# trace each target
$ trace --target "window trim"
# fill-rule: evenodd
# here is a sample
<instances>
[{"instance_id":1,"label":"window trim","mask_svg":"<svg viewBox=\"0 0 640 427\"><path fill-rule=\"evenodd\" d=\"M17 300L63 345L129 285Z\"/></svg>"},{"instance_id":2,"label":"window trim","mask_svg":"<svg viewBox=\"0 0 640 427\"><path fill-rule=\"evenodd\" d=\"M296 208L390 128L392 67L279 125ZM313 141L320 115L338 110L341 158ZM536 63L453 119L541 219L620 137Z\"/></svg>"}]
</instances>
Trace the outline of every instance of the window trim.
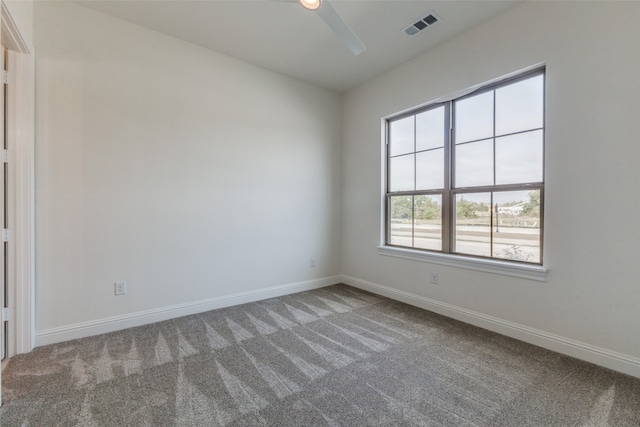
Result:
<instances>
[{"instance_id":1,"label":"window trim","mask_svg":"<svg viewBox=\"0 0 640 427\"><path fill-rule=\"evenodd\" d=\"M546 281L547 269L544 265L544 213L546 130L546 67L542 65L518 74L495 80L456 97L445 100L436 101L425 105L383 118L383 175L382 210L383 218L381 244L378 248L380 255L396 257L512 276L541 281ZM514 83L531 78L537 75L543 75L543 121L541 130L543 134L542 159L542 181L537 183L498 185L462 188L453 186L453 174L455 166L455 159L453 153L454 106L455 102ZM460 192L499 191L508 191L509 187L528 188L540 190L540 263L535 263L458 253L453 251L453 238L452 233L455 227L452 209L453 205L451 198ZM445 159L445 187L441 190L418 190L393 192L389 191L390 178L389 171L391 157L389 147L391 122L419 114L440 107L444 107L445 123L449 124L445 129L444 151ZM389 220L390 210L390 198L404 194L414 196L421 195L438 194L442 196L442 251L437 251L389 244L391 229ZM518 133L533 131L529 129Z\"/></svg>"},{"instance_id":2,"label":"window trim","mask_svg":"<svg viewBox=\"0 0 640 427\"><path fill-rule=\"evenodd\" d=\"M380 255L447 266L503 275L544 282L545 283L548 269L542 265L503 260L494 258L473 257L465 255L444 253L432 251L413 249L405 247L385 245L378 246L378 254Z\"/></svg>"}]
</instances>

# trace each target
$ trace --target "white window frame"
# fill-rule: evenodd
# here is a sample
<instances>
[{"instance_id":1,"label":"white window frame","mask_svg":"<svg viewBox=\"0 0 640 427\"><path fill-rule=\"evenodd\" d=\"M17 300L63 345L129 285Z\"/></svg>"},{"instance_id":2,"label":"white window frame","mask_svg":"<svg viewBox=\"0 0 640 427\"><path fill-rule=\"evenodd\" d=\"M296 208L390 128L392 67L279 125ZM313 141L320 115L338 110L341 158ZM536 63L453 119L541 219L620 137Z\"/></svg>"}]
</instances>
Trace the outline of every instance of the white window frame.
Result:
<instances>
[{"instance_id":1,"label":"white window frame","mask_svg":"<svg viewBox=\"0 0 640 427\"><path fill-rule=\"evenodd\" d=\"M389 174L388 166L389 158L388 148L389 132L389 122L405 117L418 114L435 106L444 104L441 102L435 102L428 105L398 114L383 118L382 189L382 211L381 242L377 249L380 255L474 270L540 281L546 281L547 269L543 264L543 258L544 226L540 231L540 263L533 263L513 261L490 257L479 257L457 253L451 253L450 248L453 237L450 231L455 223L450 211L454 205L450 197L455 195L456 189L451 185L444 189L442 205L443 209L443 252L387 244L389 237L389 200L391 193L388 188ZM478 93L493 90L501 86L539 74L546 76L546 71L544 67L539 67L520 74L487 84L465 94L448 100L451 107L456 101ZM447 165L445 175L452 174L451 145L456 142L451 137L445 144L445 151L447 158ZM535 187L541 191L541 222L544 222L544 171L542 185ZM543 172L544 170L544 144L543 146Z\"/></svg>"}]
</instances>

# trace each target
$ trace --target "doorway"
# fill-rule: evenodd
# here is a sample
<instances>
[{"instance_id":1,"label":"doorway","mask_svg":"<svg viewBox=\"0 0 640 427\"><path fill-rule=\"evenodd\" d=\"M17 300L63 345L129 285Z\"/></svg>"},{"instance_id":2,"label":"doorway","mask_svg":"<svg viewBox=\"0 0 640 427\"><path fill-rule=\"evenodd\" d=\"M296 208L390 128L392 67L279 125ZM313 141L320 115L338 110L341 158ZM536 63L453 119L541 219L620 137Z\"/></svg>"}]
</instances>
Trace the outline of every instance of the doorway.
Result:
<instances>
[{"instance_id":1,"label":"doorway","mask_svg":"<svg viewBox=\"0 0 640 427\"><path fill-rule=\"evenodd\" d=\"M14 355L31 351L34 346L34 208L34 140L33 136L34 120L34 92L33 57L3 1L1 7L0 42L2 49L0 53L0 138L0 163L2 167L0 174L0 269L0 343L2 350L3 366Z\"/></svg>"},{"instance_id":2,"label":"doorway","mask_svg":"<svg viewBox=\"0 0 640 427\"><path fill-rule=\"evenodd\" d=\"M7 255L8 251L8 218L7 211L9 206L7 198L9 193L7 188L8 174L7 164L4 158L7 151L7 100L5 86L6 77L8 74L6 70L6 50L3 44L0 56L0 72L2 76L2 90L0 90L0 115L3 125L0 134L2 140L0 144L0 148L2 155L2 170L0 170L0 225L2 228L2 244L0 244L0 306L1 310L0 345L1 360L4 362L7 357L7 353L9 345L9 286Z\"/></svg>"}]
</instances>

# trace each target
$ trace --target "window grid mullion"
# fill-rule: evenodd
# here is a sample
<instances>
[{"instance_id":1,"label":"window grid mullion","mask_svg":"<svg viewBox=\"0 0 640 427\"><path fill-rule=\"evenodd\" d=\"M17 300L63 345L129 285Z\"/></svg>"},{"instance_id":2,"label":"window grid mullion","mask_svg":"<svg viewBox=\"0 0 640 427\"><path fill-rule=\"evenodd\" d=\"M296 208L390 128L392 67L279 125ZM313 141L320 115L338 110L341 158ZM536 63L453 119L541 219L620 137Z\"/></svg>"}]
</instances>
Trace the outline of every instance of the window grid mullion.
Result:
<instances>
[{"instance_id":1,"label":"window grid mullion","mask_svg":"<svg viewBox=\"0 0 640 427\"><path fill-rule=\"evenodd\" d=\"M415 114L413 117L413 192L413 196L411 196L411 205L413 210L411 213L411 247L416 248L416 197L415 193L418 189L418 161L416 153L417 149L418 151L417 132L418 132L416 123L417 123Z\"/></svg>"},{"instance_id":2,"label":"window grid mullion","mask_svg":"<svg viewBox=\"0 0 640 427\"><path fill-rule=\"evenodd\" d=\"M494 138L502 138L538 131L544 130L544 127L537 127L535 128L527 129L515 132L512 132L498 135L497 133ZM494 137L487 137L461 142L455 145L461 146L473 143L488 140ZM396 157L400 155L398 155L391 157Z\"/></svg>"},{"instance_id":3,"label":"window grid mullion","mask_svg":"<svg viewBox=\"0 0 640 427\"><path fill-rule=\"evenodd\" d=\"M496 91L495 88L492 92L493 98L493 116L492 114L493 122L493 166L493 187L495 187L497 180L497 169L496 146ZM493 257L494 253L494 217L493 213L494 207L494 193L492 190L490 199L491 201L489 209L490 211L490 257ZM495 224L496 228L499 225Z\"/></svg>"},{"instance_id":4,"label":"window grid mullion","mask_svg":"<svg viewBox=\"0 0 640 427\"><path fill-rule=\"evenodd\" d=\"M418 162L416 152L418 150L417 135L416 116L413 116L413 191L418 190ZM414 220L415 222L415 217Z\"/></svg>"},{"instance_id":5,"label":"window grid mullion","mask_svg":"<svg viewBox=\"0 0 640 427\"><path fill-rule=\"evenodd\" d=\"M453 166L452 162L453 140L452 110L453 102L451 101L446 103L445 108L445 121L443 130L445 139L444 144L445 169L444 186L442 205L442 251L445 253L451 253L452 249L451 240L452 242L452 224L453 220L451 195L452 175Z\"/></svg>"},{"instance_id":6,"label":"window grid mullion","mask_svg":"<svg viewBox=\"0 0 640 427\"><path fill-rule=\"evenodd\" d=\"M386 136L385 143L385 153L386 177L385 181L386 185L385 191L386 195L385 212L385 239L384 237L385 244L391 244L391 207L390 184L390 158L391 160L390 141L391 143L390 121L387 120L385 123L385 132Z\"/></svg>"}]
</instances>

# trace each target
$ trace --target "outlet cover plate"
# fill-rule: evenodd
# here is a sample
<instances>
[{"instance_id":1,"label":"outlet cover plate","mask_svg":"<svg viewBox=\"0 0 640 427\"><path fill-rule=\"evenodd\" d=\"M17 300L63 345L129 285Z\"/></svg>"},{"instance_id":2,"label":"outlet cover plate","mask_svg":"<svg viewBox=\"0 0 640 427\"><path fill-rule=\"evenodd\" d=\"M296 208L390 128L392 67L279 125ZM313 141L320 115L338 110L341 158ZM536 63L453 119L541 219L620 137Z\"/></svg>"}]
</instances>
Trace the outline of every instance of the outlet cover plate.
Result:
<instances>
[{"instance_id":1,"label":"outlet cover plate","mask_svg":"<svg viewBox=\"0 0 640 427\"><path fill-rule=\"evenodd\" d=\"M114 283L114 292L116 296L121 295L125 295L126 293L126 281L119 281Z\"/></svg>"}]
</instances>

